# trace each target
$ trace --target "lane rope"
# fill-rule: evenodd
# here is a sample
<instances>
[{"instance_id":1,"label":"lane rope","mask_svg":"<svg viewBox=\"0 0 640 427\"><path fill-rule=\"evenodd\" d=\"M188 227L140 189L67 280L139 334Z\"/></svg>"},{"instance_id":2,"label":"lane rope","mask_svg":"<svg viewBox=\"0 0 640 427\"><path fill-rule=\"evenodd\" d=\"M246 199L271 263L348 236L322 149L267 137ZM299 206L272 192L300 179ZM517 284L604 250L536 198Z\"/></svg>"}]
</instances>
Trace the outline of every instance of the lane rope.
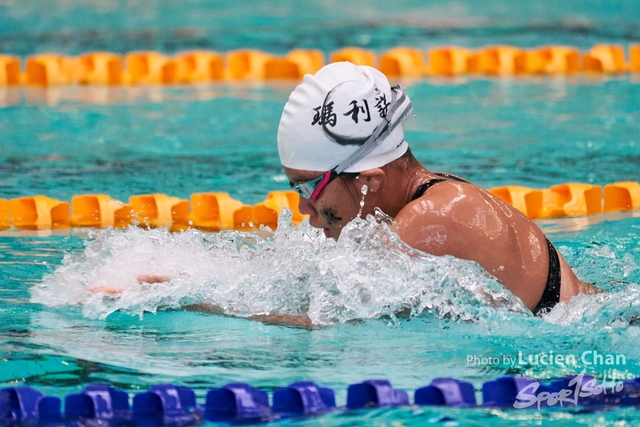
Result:
<instances>
[{"instance_id":1,"label":"lane rope","mask_svg":"<svg viewBox=\"0 0 640 427\"><path fill-rule=\"evenodd\" d=\"M252 205L247 205L223 192L194 193L186 200L160 193L131 196L127 204L104 194L87 194L72 196L71 203L40 195L0 200L0 230L12 229L43 230L66 228L124 228L134 225L152 228L165 227L173 231L195 228L207 231L236 230L254 230L266 225L273 230L277 227L278 217L285 207L292 212L292 225L297 225L306 218L298 209L299 195L294 191L270 191L262 202ZM538 189L515 185L492 188L489 192L522 212L533 220L554 218L581 217L604 213L640 210L640 183L633 181L623 181L602 186L580 183L565 183L545 189Z\"/></svg>"},{"instance_id":2,"label":"lane rope","mask_svg":"<svg viewBox=\"0 0 640 427\"><path fill-rule=\"evenodd\" d=\"M204 421L252 424L366 408L421 405L470 408L479 407L529 409L558 406L567 407L588 407L605 411L614 406L640 406L640 378L599 385L594 377L582 374L576 376L569 376L546 383L523 377L503 377L483 383L481 389L481 402L477 401L473 384L452 378L436 378L430 384L415 390L411 404L407 391L393 388L390 382L384 379L368 380L348 386L346 404L337 407L334 389L319 386L311 381L300 381L276 390L270 395L245 383L232 383L208 390L204 401L198 402L195 391L190 388L171 384L157 384L147 390L131 396L126 392L107 385L90 385L80 392L65 396L63 413L62 399L44 394L27 386L0 389L0 422L18 426L42 425L66 423L75 426L93 426L104 421L112 425L168 425L177 426L198 424Z\"/></svg>"},{"instance_id":3,"label":"lane rope","mask_svg":"<svg viewBox=\"0 0 640 427\"><path fill-rule=\"evenodd\" d=\"M0 53L0 86L49 86L80 85L165 85L228 81L285 79L299 81L306 73L313 74L327 63L323 51L315 49L295 49L284 55L277 55L254 49L239 49L223 53L204 50L185 51L170 55L155 51L133 51L122 55L111 52L89 52L76 56L71 56L54 53L41 53L24 58ZM603 75L630 73L640 73L640 42L625 47L617 44L596 44L587 51L569 46L541 46L528 49L505 45L487 46L474 49L458 46L445 46L423 49L406 46L396 47L380 53L358 47L348 47L329 53L329 62L350 61L358 65L368 65L377 68L390 78L422 78L430 76L487 76L570 75L578 74Z\"/></svg>"}]
</instances>

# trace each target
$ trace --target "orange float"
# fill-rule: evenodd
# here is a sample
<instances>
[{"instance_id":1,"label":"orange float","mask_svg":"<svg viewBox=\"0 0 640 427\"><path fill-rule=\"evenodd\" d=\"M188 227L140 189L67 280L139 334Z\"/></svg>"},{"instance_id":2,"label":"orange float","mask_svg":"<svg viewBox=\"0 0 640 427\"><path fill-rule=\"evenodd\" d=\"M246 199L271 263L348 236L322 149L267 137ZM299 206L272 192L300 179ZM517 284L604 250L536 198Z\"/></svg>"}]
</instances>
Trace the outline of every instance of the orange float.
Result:
<instances>
[{"instance_id":1,"label":"orange float","mask_svg":"<svg viewBox=\"0 0 640 427\"><path fill-rule=\"evenodd\" d=\"M542 72L546 74L567 74L579 72L579 63L580 53L577 48L562 46L546 46L535 50L542 60Z\"/></svg>"},{"instance_id":2,"label":"orange float","mask_svg":"<svg viewBox=\"0 0 640 427\"><path fill-rule=\"evenodd\" d=\"M580 54L578 49L561 46L548 46L524 51L515 58L516 74L568 74L577 72L579 69L579 60Z\"/></svg>"},{"instance_id":3,"label":"orange float","mask_svg":"<svg viewBox=\"0 0 640 427\"><path fill-rule=\"evenodd\" d=\"M419 49L407 47L397 47L381 54L380 59L380 71L388 77L403 77L416 78L421 77L425 74L424 55Z\"/></svg>"},{"instance_id":4,"label":"orange float","mask_svg":"<svg viewBox=\"0 0 640 427\"><path fill-rule=\"evenodd\" d=\"M137 215L130 204L124 204L119 208L114 211L114 227L119 228L126 228L134 224L137 220Z\"/></svg>"},{"instance_id":5,"label":"orange float","mask_svg":"<svg viewBox=\"0 0 640 427\"><path fill-rule=\"evenodd\" d=\"M526 187L512 185L508 186L494 188L488 191L494 195L520 211L530 218L534 218L536 214L541 208L543 200L543 191Z\"/></svg>"},{"instance_id":6,"label":"orange float","mask_svg":"<svg viewBox=\"0 0 640 427\"><path fill-rule=\"evenodd\" d=\"M138 84L159 84L164 83L163 78L163 68L169 60L168 56L154 51L135 51L125 55L126 69L124 76L125 83Z\"/></svg>"},{"instance_id":7,"label":"orange float","mask_svg":"<svg viewBox=\"0 0 640 427\"><path fill-rule=\"evenodd\" d=\"M9 213L9 201L6 199L0 199L0 230L3 230L8 228L12 225L11 224Z\"/></svg>"},{"instance_id":8,"label":"orange float","mask_svg":"<svg viewBox=\"0 0 640 427\"><path fill-rule=\"evenodd\" d=\"M459 75L467 72L467 63L472 54L472 51L466 48L454 46L434 48L428 49L428 65L426 69L426 74L441 75Z\"/></svg>"},{"instance_id":9,"label":"orange float","mask_svg":"<svg viewBox=\"0 0 640 427\"><path fill-rule=\"evenodd\" d=\"M82 67L82 72L78 79L79 84L119 85L123 83L123 62L121 56L110 52L92 52L80 56L79 61Z\"/></svg>"},{"instance_id":10,"label":"orange float","mask_svg":"<svg viewBox=\"0 0 640 427\"><path fill-rule=\"evenodd\" d=\"M27 84L32 85L45 86L66 85L75 83L82 72L81 67L77 59L51 53L46 53L33 56L27 58L26 63L25 80Z\"/></svg>"},{"instance_id":11,"label":"orange float","mask_svg":"<svg viewBox=\"0 0 640 427\"><path fill-rule=\"evenodd\" d=\"M599 44L594 46L582 57L582 70L586 72L605 73L619 73L627 71L627 65L625 61L625 56L623 47L618 45Z\"/></svg>"},{"instance_id":12,"label":"orange float","mask_svg":"<svg viewBox=\"0 0 640 427\"><path fill-rule=\"evenodd\" d=\"M298 209L299 198L299 194L293 191L273 191L268 193L267 197L264 201L254 205L252 215L252 222L254 227L257 228L261 225L267 226L274 230L276 230L278 218L283 208L289 208L292 212L292 224L296 225L301 222L304 218L300 213Z\"/></svg>"},{"instance_id":13,"label":"orange float","mask_svg":"<svg viewBox=\"0 0 640 427\"><path fill-rule=\"evenodd\" d=\"M640 209L640 183L633 181L626 181L605 185L604 190L604 212L628 211Z\"/></svg>"},{"instance_id":14,"label":"orange float","mask_svg":"<svg viewBox=\"0 0 640 427\"><path fill-rule=\"evenodd\" d=\"M314 74L324 66L324 56L322 52L318 50L308 50L298 49L290 52L285 56L281 58L275 57L268 60L265 64L265 79L289 79L300 80L306 74Z\"/></svg>"},{"instance_id":15,"label":"orange float","mask_svg":"<svg viewBox=\"0 0 640 427\"><path fill-rule=\"evenodd\" d=\"M364 65L374 67L376 66L376 57L373 51L356 47L347 47L334 52L330 56L330 63L348 61L353 63L356 65Z\"/></svg>"},{"instance_id":16,"label":"orange float","mask_svg":"<svg viewBox=\"0 0 640 427\"><path fill-rule=\"evenodd\" d=\"M165 83L196 83L214 81L220 80L224 78L224 56L216 52L206 51L189 51L177 55L164 65L162 71L162 81Z\"/></svg>"},{"instance_id":17,"label":"orange float","mask_svg":"<svg viewBox=\"0 0 640 427\"><path fill-rule=\"evenodd\" d=\"M515 56L514 60L515 74L539 74L544 72L544 59L542 55L536 50L524 50Z\"/></svg>"},{"instance_id":18,"label":"orange float","mask_svg":"<svg viewBox=\"0 0 640 427\"><path fill-rule=\"evenodd\" d=\"M629 59L630 61L629 66L629 70L633 72L640 72L640 44L634 44L629 46Z\"/></svg>"},{"instance_id":19,"label":"orange float","mask_svg":"<svg viewBox=\"0 0 640 427\"><path fill-rule=\"evenodd\" d=\"M170 196L163 194L150 194L146 195L135 195L130 197L129 201L132 209L135 214L135 220L139 222L141 226L147 226L153 228L161 227L182 229L188 227L189 221L189 201Z\"/></svg>"},{"instance_id":20,"label":"orange float","mask_svg":"<svg viewBox=\"0 0 640 427\"><path fill-rule=\"evenodd\" d=\"M496 75L512 75L516 73L516 58L522 54L522 50L516 47L500 45L502 46L493 46L482 48L477 51L468 58L467 63L468 73L474 73Z\"/></svg>"},{"instance_id":21,"label":"orange float","mask_svg":"<svg viewBox=\"0 0 640 427\"><path fill-rule=\"evenodd\" d=\"M274 55L269 54L258 50L236 50L228 53L227 56L228 69L226 71L226 77L233 80L242 79L263 79L265 76L265 66L268 61L274 59Z\"/></svg>"},{"instance_id":22,"label":"orange float","mask_svg":"<svg viewBox=\"0 0 640 427\"><path fill-rule=\"evenodd\" d=\"M0 54L0 86L7 85L16 85L20 84L20 75L21 65L20 60L18 57Z\"/></svg>"},{"instance_id":23,"label":"orange float","mask_svg":"<svg viewBox=\"0 0 640 427\"><path fill-rule=\"evenodd\" d=\"M16 198L9 201L9 214L12 220L12 223L16 228L37 230L59 228L66 228L70 226L69 215L69 203L44 196L39 195Z\"/></svg>"},{"instance_id":24,"label":"orange float","mask_svg":"<svg viewBox=\"0 0 640 427\"><path fill-rule=\"evenodd\" d=\"M243 231L250 231L255 228L255 224L253 223L254 213L254 206L244 205L232 213L234 222L233 229Z\"/></svg>"},{"instance_id":25,"label":"orange float","mask_svg":"<svg viewBox=\"0 0 640 427\"><path fill-rule=\"evenodd\" d=\"M532 210L530 217L535 219L544 218L570 217L590 215L602 212L602 188L591 184L573 183L569 183L550 187L552 188L542 190L543 194L543 202L539 209Z\"/></svg>"},{"instance_id":26,"label":"orange float","mask_svg":"<svg viewBox=\"0 0 640 427\"><path fill-rule=\"evenodd\" d=\"M230 197L228 193L220 192L218 193L197 193L191 195L191 203L192 211L191 218L193 226L208 231L217 231L235 229L234 213L244 207L243 203ZM250 216L246 222L250 222Z\"/></svg>"},{"instance_id":27,"label":"orange float","mask_svg":"<svg viewBox=\"0 0 640 427\"><path fill-rule=\"evenodd\" d=\"M72 197L71 204L72 213L71 220L71 226L76 227L106 228L116 226L115 216L115 212L124 206L122 202L112 199L109 195L100 194L90 195L77 195Z\"/></svg>"}]
</instances>

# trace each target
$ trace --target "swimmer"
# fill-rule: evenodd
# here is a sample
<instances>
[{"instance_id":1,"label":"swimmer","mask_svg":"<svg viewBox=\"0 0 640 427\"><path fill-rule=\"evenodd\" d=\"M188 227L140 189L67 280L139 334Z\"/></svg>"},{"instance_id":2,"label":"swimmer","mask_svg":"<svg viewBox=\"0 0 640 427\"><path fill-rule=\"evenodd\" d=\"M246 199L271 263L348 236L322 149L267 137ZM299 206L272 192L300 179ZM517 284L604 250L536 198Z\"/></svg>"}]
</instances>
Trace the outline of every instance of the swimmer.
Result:
<instances>
[{"instance_id":1,"label":"swimmer","mask_svg":"<svg viewBox=\"0 0 640 427\"><path fill-rule=\"evenodd\" d=\"M429 171L414 157L404 137L403 124L412 111L412 103L401 85L391 87L386 77L374 68L342 62L327 65L314 75L306 75L303 81L291 94L283 110L277 134L277 144L280 161L293 189L300 194L299 211L308 216L310 225L323 229L327 238L338 239L344 226L359 215L366 216L378 209L394 219L393 229L405 243L418 250L437 256L449 255L462 259L474 261L498 279L536 315L546 312L560 302L568 303L574 295L595 293L598 289L578 279L565 260L536 224L519 211L485 190L462 178L449 174ZM310 325L309 319L266 314L255 319L271 323ZM155 283L169 281L165 276L139 276L139 283ZM218 313L218 307L199 305L196 309ZM88 288L95 292L120 293L109 288Z\"/></svg>"},{"instance_id":2,"label":"swimmer","mask_svg":"<svg viewBox=\"0 0 640 427\"><path fill-rule=\"evenodd\" d=\"M282 114L277 135L279 158L292 187L300 194L299 211L308 216L310 225L323 229L326 236L337 240L344 226L358 215L374 214L376 207L394 219L393 228L402 240L415 249L438 256L447 255L476 262L497 278L535 314L545 313L559 302L567 303L576 294L596 292L596 288L578 279L565 260L536 224L519 211L485 190L457 176L429 171L414 157L404 137L403 124L412 111L411 101L401 85L391 87L386 77L374 68L342 62L327 65L314 75L306 75L303 81L291 94Z\"/></svg>"}]
</instances>

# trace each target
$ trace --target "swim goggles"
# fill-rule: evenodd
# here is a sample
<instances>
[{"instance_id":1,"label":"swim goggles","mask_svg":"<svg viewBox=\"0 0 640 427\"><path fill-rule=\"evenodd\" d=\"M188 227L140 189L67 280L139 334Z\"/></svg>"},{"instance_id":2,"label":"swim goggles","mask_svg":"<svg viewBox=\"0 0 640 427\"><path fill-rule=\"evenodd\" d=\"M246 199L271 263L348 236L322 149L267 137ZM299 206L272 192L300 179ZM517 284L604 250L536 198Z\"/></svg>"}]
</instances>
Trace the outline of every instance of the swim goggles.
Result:
<instances>
[{"instance_id":1,"label":"swim goggles","mask_svg":"<svg viewBox=\"0 0 640 427\"><path fill-rule=\"evenodd\" d=\"M407 98L404 87L400 84L392 87L392 96L391 105L381 124L376 127L373 132L355 152L345 160L330 170L316 178L306 181L294 183L290 182L291 188L295 190L302 197L314 203L320 196L328 184L350 167L365 157L372 151L381 144L388 135L396 128L398 124L402 123L412 110L412 104L409 100L407 107L394 119L394 115ZM324 131L331 139L345 141L345 138L339 138L327 129L326 125L323 124ZM335 87L326 97L323 107L327 104L328 97L335 91Z\"/></svg>"}]
</instances>

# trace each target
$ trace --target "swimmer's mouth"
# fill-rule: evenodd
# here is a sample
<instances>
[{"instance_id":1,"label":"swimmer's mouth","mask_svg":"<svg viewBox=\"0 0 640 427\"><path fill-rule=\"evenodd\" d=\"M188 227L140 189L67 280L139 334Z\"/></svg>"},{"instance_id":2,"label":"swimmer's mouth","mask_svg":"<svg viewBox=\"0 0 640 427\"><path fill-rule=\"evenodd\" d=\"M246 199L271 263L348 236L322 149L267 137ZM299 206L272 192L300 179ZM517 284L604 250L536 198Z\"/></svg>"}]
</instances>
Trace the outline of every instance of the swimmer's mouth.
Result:
<instances>
[{"instance_id":1,"label":"swimmer's mouth","mask_svg":"<svg viewBox=\"0 0 640 427\"><path fill-rule=\"evenodd\" d=\"M331 237L330 230L329 228L325 228L323 229L325 236L326 237L328 238Z\"/></svg>"}]
</instances>

